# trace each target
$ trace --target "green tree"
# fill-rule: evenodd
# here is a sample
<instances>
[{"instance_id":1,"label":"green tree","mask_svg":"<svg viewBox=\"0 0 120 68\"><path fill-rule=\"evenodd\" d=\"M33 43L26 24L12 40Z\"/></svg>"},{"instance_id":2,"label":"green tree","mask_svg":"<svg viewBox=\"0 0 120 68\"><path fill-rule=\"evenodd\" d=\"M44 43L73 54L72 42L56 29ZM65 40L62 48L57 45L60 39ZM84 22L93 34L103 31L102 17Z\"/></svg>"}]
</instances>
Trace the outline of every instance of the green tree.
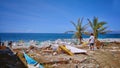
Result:
<instances>
[{"instance_id":1,"label":"green tree","mask_svg":"<svg viewBox=\"0 0 120 68\"><path fill-rule=\"evenodd\" d=\"M99 22L98 23L98 18L96 17L94 17L93 21L89 21L91 20L89 18L88 21L90 25L91 29L92 28L94 36L95 36L95 40L96 39L98 38L98 34L105 34L110 31L107 30L108 27L103 26L106 24L107 24L107 23L103 21Z\"/></svg>"},{"instance_id":2,"label":"green tree","mask_svg":"<svg viewBox=\"0 0 120 68\"><path fill-rule=\"evenodd\" d=\"M77 30L73 31L73 30L65 32L65 33L72 32L74 33L74 36L72 36L78 39L81 44L82 42L82 36L85 32L86 28L87 30L87 25L89 24L87 24L83 26L82 27L83 17L81 20L79 17L77 24L75 24L72 20L71 22L75 28Z\"/></svg>"}]
</instances>

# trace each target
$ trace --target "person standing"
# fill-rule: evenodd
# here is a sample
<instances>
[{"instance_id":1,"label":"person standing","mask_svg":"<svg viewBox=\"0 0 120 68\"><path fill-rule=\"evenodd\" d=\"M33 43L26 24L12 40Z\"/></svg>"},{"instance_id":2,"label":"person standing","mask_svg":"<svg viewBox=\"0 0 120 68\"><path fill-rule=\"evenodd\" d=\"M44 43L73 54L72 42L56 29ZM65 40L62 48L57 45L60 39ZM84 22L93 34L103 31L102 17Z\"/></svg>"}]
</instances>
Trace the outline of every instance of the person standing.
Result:
<instances>
[{"instance_id":1,"label":"person standing","mask_svg":"<svg viewBox=\"0 0 120 68\"><path fill-rule=\"evenodd\" d=\"M89 45L90 43L89 47L90 45L90 50L94 50L94 48L95 38L92 32L91 35L89 39Z\"/></svg>"}]
</instances>

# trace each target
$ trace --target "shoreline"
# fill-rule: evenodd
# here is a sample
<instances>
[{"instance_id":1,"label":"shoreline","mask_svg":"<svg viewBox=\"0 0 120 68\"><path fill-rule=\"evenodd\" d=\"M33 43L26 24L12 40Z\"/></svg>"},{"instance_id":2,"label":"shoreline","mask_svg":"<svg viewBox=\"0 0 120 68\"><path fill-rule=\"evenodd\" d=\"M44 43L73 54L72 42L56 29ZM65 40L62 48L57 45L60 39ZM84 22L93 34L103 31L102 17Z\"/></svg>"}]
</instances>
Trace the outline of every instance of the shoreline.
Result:
<instances>
[{"instance_id":1,"label":"shoreline","mask_svg":"<svg viewBox=\"0 0 120 68\"><path fill-rule=\"evenodd\" d=\"M38 42L43 42L49 40L54 41L58 39L63 39L61 40L66 39L74 39L73 36L73 34L69 34L59 33L55 34L57 33L38 33L40 34L36 33L32 33L34 34L29 33L25 34L27 33L21 33L23 34L19 33L15 34L17 33L8 34L10 33L1 34L0 32L0 41L4 42L5 41L10 41L17 42L21 41L21 40L25 42L29 42L31 40L40 41ZM105 38L111 39L111 38L115 39L119 39L120 38L120 34L103 34L105 35L100 34L98 38L101 39L107 39ZM84 40L85 39L89 38L89 36L87 35L83 35Z\"/></svg>"},{"instance_id":2,"label":"shoreline","mask_svg":"<svg viewBox=\"0 0 120 68\"><path fill-rule=\"evenodd\" d=\"M12 42L12 47L13 49L16 48L14 49L19 48L29 48L31 46L35 46L39 48L46 47L50 45L54 45L52 46L57 45L64 45L77 46L81 46L83 44L79 45L78 45L78 41L75 39L58 39L54 41L47 40L47 41L40 42L35 40L31 40L28 42L21 41L17 42ZM120 38L107 38L105 39L97 39L101 42L109 42L107 43L112 42L116 42L120 43ZM89 38L85 38L84 37L83 42L88 42ZM5 41L4 44L5 46L9 46L8 43L8 41Z\"/></svg>"},{"instance_id":3,"label":"shoreline","mask_svg":"<svg viewBox=\"0 0 120 68\"><path fill-rule=\"evenodd\" d=\"M43 41L33 40L32 39L28 41L21 40L17 41L8 40L4 41L0 41L2 42L6 42L6 43L10 41L12 41L14 43L26 43L27 45L35 43L50 43L54 42L52 43L63 42L75 42L76 41L77 43L77 39L61 39L51 40L47 40ZM98 38L99 41L104 42L120 42L120 38ZM83 38L83 42L88 42L89 38Z\"/></svg>"},{"instance_id":4,"label":"shoreline","mask_svg":"<svg viewBox=\"0 0 120 68\"><path fill-rule=\"evenodd\" d=\"M38 40L34 40L32 39L30 40L20 40L22 39L18 40L15 40L14 42L24 41L24 42L28 41L26 42L33 41L43 42L46 41L50 41L63 40L77 40L75 39L70 38L72 39L61 39L59 38L55 40L48 40L50 39L41 41ZM108 40L114 41L118 41L119 43L120 38L98 38L98 40L103 41L101 40L110 41ZM0 40L2 42L8 41L12 41L14 40ZM88 40L90 38L83 38L83 40Z\"/></svg>"}]
</instances>

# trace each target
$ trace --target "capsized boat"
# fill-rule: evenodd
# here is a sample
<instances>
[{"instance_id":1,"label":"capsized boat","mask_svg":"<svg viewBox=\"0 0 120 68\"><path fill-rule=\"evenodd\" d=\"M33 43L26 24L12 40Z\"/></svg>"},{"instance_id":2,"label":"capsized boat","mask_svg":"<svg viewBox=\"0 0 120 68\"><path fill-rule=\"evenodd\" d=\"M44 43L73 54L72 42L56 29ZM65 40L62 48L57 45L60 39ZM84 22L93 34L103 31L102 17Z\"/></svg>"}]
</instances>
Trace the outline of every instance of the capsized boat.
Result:
<instances>
[{"instance_id":1,"label":"capsized boat","mask_svg":"<svg viewBox=\"0 0 120 68\"><path fill-rule=\"evenodd\" d=\"M24 52L24 56L26 60L28 68L43 68L45 67L41 64L40 64L32 58L29 56Z\"/></svg>"}]
</instances>

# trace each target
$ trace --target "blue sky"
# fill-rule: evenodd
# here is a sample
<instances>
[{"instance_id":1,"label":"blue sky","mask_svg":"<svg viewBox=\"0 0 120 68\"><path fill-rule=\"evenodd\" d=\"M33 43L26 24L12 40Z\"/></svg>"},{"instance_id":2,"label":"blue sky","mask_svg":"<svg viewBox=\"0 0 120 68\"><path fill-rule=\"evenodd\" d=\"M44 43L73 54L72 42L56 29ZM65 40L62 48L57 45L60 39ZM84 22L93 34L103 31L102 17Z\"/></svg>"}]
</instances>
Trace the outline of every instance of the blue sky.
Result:
<instances>
[{"instance_id":1,"label":"blue sky","mask_svg":"<svg viewBox=\"0 0 120 68\"><path fill-rule=\"evenodd\" d=\"M84 24L88 23L87 18L91 19L92 20L94 16L95 16L99 18L99 21L105 21L109 24L105 25L110 27L109 28L110 30L119 31L120 31L120 1L118 0L0 0L0 32L25 33L23 32L28 33L62 33L69 30L74 30L74 28L72 24L69 22L72 21L77 22L78 18L80 18L84 17L84 19L83 24Z\"/></svg>"}]
</instances>

